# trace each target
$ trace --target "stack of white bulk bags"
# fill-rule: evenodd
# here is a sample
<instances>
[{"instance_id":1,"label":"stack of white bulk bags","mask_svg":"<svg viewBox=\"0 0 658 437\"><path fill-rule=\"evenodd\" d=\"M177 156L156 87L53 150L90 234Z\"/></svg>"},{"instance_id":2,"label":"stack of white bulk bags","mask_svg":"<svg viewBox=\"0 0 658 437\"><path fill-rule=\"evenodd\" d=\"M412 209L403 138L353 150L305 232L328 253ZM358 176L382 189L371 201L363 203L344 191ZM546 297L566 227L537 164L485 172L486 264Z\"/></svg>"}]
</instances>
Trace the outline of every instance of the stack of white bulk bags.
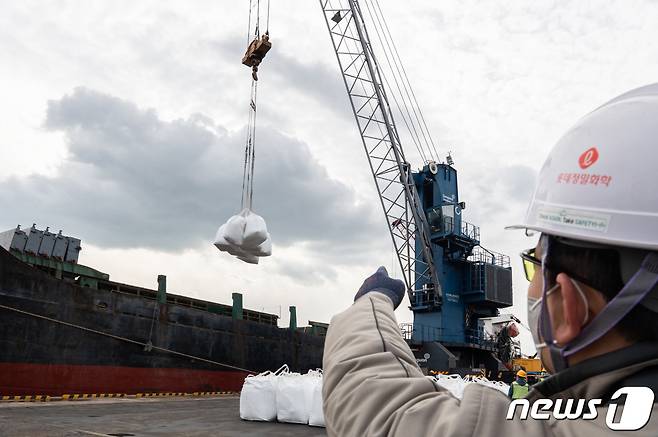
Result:
<instances>
[{"instance_id":1,"label":"stack of white bulk bags","mask_svg":"<svg viewBox=\"0 0 658 437\"><path fill-rule=\"evenodd\" d=\"M436 382L440 386L446 389L455 397L462 400L464 390L466 383L461 377L460 375L445 375L439 374L432 377Z\"/></svg>"},{"instance_id":2,"label":"stack of white bulk bags","mask_svg":"<svg viewBox=\"0 0 658 437\"><path fill-rule=\"evenodd\" d=\"M240 398L240 417L245 420L270 421L305 424L324 427L324 418L322 406L322 370L312 370L305 374L289 372L287 365L273 373L267 372L254 376L250 375L245 379Z\"/></svg>"},{"instance_id":3,"label":"stack of white bulk bags","mask_svg":"<svg viewBox=\"0 0 658 437\"><path fill-rule=\"evenodd\" d=\"M472 377L471 382L486 386L500 391L506 395L508 395L509 389L509 385L501 381L491 381L486 378L482 377Z\"/></svg>"},{"instance_id":4,"label":"stack of white bulk bags","mask_svg":"<svg viewBox=\"0 0 658 437\"><path fill-rule=\"evenodd\" d=\"M436 384L446 389L454 396L459 399L463 398L465 388L470 384L479 384L498 390L507 395L510 386L501 381L491 381L483 377L475 376L467 376L463 378L459 375L455 374L451 375L443 375L439 374L428 377L434 380Z\"/></svg>"},{"instance_id":5,"label":"stack of white bulk bags","mask_svg":"<svg viewBox=\"0 0 658 437\"><path fill-rule=\"evenodd\" d=\"M270 256L272 253L272 244L270 234L268 233L266 224L263 218L246 207L237 215L233 216L224 224L220 226L216 234L214 245L220 250L228 253L247 263L258 264L260 257Z\"/></svg>"}]
</instances>

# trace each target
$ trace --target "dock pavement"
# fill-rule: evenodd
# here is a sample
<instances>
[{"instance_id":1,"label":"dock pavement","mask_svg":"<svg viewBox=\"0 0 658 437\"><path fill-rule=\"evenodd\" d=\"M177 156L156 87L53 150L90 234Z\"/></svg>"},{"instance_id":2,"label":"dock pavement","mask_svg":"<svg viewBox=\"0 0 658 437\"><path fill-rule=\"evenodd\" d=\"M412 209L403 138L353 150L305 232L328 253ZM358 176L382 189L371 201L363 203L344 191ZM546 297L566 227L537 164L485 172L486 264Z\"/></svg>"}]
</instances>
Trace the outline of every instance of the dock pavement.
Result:
<instances>
[{"instance_id":1,"label":"dock pavement","mask_svg":"<svg viewBox=\"0 0 658 437\"><path fill-rule=\"evenodd\" d=\"M125 437L158 436L240 436L244 437L267 436L305 436L314 437L327 436L324 428L311 427L307 425L242 421L239 417L239 397L235 395L230 396L200 397L143 398L139 399L126 398L44 402L0 402L0 437L99 436Z\"/></svg>"}]
</instances>

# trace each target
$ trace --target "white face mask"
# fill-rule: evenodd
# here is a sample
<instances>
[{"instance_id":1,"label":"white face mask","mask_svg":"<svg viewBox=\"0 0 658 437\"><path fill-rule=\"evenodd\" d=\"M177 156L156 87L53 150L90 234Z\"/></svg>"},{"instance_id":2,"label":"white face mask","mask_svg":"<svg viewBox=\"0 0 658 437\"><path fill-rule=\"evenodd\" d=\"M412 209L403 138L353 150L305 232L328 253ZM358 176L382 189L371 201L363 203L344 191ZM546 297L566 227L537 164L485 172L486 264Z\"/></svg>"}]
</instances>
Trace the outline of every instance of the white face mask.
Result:
<instances>
[{"instance_id":1,"label":"white face mask","mask_svg":"<svg viewBox=\"0 0 658 437\"><path fill-rule=\"evenodd\" d=\"M528 296L528 320L529 326L537 351L546 347L546 343L541 340L539 332L539 320L541 309L542 298L536 298ZM581 326L587 323L589 318L589 307L587 299L578 282L571 279L572 282L579 293L585 305L585 317ZM556 284L546 292L546 296L548 296L557 290L561 285Z\"/></svg>"}]
</instances>

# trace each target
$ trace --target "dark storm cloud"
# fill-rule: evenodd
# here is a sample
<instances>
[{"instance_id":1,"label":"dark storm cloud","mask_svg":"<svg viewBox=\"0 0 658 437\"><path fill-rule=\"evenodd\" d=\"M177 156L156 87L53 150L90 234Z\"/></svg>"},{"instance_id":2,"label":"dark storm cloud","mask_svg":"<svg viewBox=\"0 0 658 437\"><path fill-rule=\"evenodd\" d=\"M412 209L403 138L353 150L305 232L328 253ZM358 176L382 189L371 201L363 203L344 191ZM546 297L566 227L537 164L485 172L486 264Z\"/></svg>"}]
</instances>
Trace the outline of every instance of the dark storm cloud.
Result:
<instances>
[{"instance_id":1,"label":"dark storm cloud","mask_svg":"<svg viewBox=\"0 0 658 437\"><path fill-rule=\"evenodd\" d=\"M243 131L233 133L215 125L207 117L196 115L184 120L162 121L154 110L142 110L133 103L80 87L69 95L49 103L45 125L48 130L63 132L68 146L68 155L55 176L33 175L6 179L0 188L0 204L4 205L3 222L10 225L20 222L28 226L32 221L65 229L65 233L84 237L89 242L107 247L143 247L168 250L176 250L210 243L218 226L230 216L239 212L245 135ZM285 245L303 241L312 249L333 253L352 249L379 233L380 226L372 226L377 216L371 205L358 205L352 190L341 182L331 179L325 169L311 154L307 145L270 129L258 131L255 184L254 210L265 217L276 244Z\"/></svg>"}]
</instances>

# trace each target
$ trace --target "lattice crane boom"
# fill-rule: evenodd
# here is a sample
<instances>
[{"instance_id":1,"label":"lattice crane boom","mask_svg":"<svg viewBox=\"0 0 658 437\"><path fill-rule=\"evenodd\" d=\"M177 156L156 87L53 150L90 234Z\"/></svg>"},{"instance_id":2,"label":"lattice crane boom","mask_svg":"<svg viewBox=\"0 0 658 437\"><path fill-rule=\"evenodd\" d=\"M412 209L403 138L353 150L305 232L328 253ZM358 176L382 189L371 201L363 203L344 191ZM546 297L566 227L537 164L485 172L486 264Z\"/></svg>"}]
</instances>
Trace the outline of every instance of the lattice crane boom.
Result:
<instances>
[{"instance_id":1,"label":"lattice crane boom","mask_svg":"<svg viewBox=\"0 0 658 437\"><path fill-rule=\"evenodd\" d=\"M419 284L431 284L440 300L442 292L434 263L428 223L413 179L411 166L406 160L383 83L378 64L368 34L358 0L319 0L322 8L347 91L380 199L410 298L412 292L419 290ZM415 250L418 243L421 250Z\"/></svg>"}]
</instances>

